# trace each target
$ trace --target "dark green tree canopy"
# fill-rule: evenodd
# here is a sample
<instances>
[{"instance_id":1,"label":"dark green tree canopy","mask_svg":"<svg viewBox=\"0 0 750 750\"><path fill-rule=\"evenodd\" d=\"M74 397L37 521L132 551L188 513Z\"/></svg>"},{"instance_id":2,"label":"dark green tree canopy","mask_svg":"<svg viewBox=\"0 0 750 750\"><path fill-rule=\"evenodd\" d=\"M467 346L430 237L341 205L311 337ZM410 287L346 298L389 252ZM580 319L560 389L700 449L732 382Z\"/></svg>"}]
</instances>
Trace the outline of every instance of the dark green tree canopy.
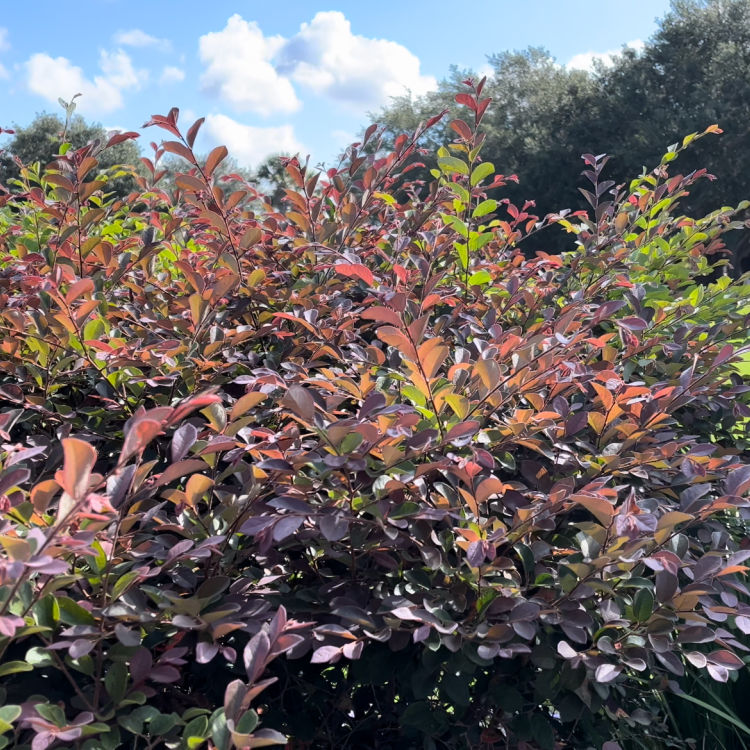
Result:
<instances>
[{"instance_id":1,"label":"dark green tree canopy","mask_svg":"<svg viewBox=\"0 0 750 750\"><path fill-rule=\"evenodd\" d=\"M24 164L40 163L44 167L55 159L63 139L74 149L78 149L95 140L106 141L108 132L99 123L89 123L79 115L74 115L68 120L67 127L64 120L56 114L41 113L27 126L14 126L15 134L0 158L0 183L7 186L9 180L19 177L19 169L13 157L18 158ZM130 139L103 151L99 159L99 168L105 170L119 164L135 167L138 165L140 152L135 142ZM121 177L113 181L112 188L119 195L123 195L134 188L133 178Z\"/></svg>"}]
</instances>

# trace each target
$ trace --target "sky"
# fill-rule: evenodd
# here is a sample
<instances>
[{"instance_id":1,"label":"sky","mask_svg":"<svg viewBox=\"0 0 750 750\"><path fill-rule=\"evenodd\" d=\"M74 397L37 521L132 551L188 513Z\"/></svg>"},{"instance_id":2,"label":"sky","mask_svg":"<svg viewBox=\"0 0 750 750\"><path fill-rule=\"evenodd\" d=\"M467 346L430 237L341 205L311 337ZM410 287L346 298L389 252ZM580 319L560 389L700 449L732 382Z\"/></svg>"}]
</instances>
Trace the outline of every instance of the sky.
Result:
<instances>
[{"instance_id":1,"label":"sky","mask_svg":"<svg viewBox=\"0 0 750 750\"><path fill-rule=\"evenodd\" d=\"M186 129L199 116L207 118L195 147L202 152L223 143L240 165L254 167L270 154L281 152L310 154L312 163L335 163L337 155L394 95L425 93L447 76L450 64L482 73L490 54L534 46L546 48L561 66L590 67L595 56L609 56L627 45L638 48L656 31L658 20L669 10L669 0L516 0L375 0L342 0L324 4L299 0L95 0L7 2L0 4L0 127L28 124L38 112L62 112L57 98L68 100L79 92L77 113L110 129L138 130L152 114L165 114L173 105L180 108L180 124ZM145 129L138 143L145 154L162 131Z\"/></svg>"}]
</instances>

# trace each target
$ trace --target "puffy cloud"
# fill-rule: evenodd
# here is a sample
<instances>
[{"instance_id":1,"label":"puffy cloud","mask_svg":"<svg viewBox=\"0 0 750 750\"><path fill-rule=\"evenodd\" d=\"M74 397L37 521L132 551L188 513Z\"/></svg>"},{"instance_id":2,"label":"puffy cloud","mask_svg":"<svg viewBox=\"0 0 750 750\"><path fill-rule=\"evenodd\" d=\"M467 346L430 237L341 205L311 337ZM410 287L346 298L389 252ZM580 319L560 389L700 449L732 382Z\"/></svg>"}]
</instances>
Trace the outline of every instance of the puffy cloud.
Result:
<instances>
[{"instance_id":1,"label":"puffy cloud","mask_svg":"<svg viewBox=\"0 0 750 750\"><path fill-rule=\"evenodd\" d=\"M164 48L171 48L171 44L169 40L155 37L138 28L134 29L118 31L114 36L115 43L122 46L142 47L153 46L158 46Z\"/></svg>"},{"instance_id":2,"label":"puffy cloud","mask_svg":"<svg viewBox=\"0 0 750 750\"><path fill-rule=\"evenodd\" d=\"M185 77L185 72L181 69L175 66L165 66L163 69L159 79L160 84L164 85L167 84L181 82Z\"/></svg>"},{"instance_id":3,"label":"puffy cloud","mask_svg":"<svg viewBox=\"0 0 750 750\"><path fill-rule=\"evenodd\" d=\"M216 114L206 116L204 131L213 141L226 145L230 155L242 166L255 167L270 155L282 153L295 154L305 149L296 139L292 126L288 124L274 127L258 127L245 125L223 114Z\"/></svg>"},{"instance_id":4,"label":"puffy cloud","mask_svg":"<svg viewBox=\"0 0 750 750\"><path fill-rule=\"evenodd\" d=\"M296 111L301 105L289 79L279 74L272 63L272 59L284 44L284 38L279 36L266 37L255 22L248 22L236 13L230 18L222 31L205 34L199 38L199 51L201 60L208 65L201 80L204 91L215 96L240 111L250 111L263 115L269 115L276 112L289 113Z\"/></svg>"},{"instance_id":5,"label":"puffy cloud","mask_svg":"<svg viewBox=\"0 0 750 750\"><path fill-rule=\"evenodd\" d=\"M137 72L133 67L130 57L123 50L117 50L113 52L102 50L100 53L100 58L99 65L105 79L119 89L137 89L140 85L141 81L146 75L144 71Z\"/></svg>"},{"instance_id":6,"label":"puffy cloud","mask_svg":"<svg viewBox=\"0 0 750 750\"><path fill-rule=\"evenodd\" d=\"M295 35L287 39L281 36L265 36L257 23L245 21L238 13L231 17L222 31L208 33L199 39L200 57L207 67L202 77L203 90L240 111L249 111L264 115L293 112L300 108L300 103L292 82L316 94L344 103L358 112L387 103L388 98L410 92L420 94L436 87L436 79L420 73L420 60L404 46L390 40L370 38L353 33L348 19L339 11L317 12L309 23L303 23Z\"/></svg>"},{"instance_id":7,"label":"puffy cloud","mask_svg":"<svg viewBox=\"0 0 750 750\"><path fill-rule=\"evenodd\" d=\"M112 52L101 51L99 63L102 75L95 76L91 79L87 78L80 67L74 65L65 57L54 58L44 53L36 53L24 64L26 73L26 83L29 90L55 104L60 97L68 101L79 92L82 96L77 101L79 111L88 114L108 113L123 106L122 90L138 89L142 80L146 77L145 71L136 71L128 55L120 49Z\"/></svg>"},{"instance_id":8,"label":"puffy cloud","mask_svg":"<svg viewBox=\"0 0 750 750\"><path fill-rule=\"evenodd\" d=\"M567 62L565 67L570 70L575 69L593 71L595 62L598 61L608 68L613 64L615 56L621 53L621 50L610 50L608 51L599 53L595 52L587 52L576 55ZM642 40L637 39L623 45L638 52L642 51L645 45Z\"/></svg>"},{"instance_id":9,"label":"puffy cloud","mask_svg":"<svg viewBox=\"0 0 750 750\"><path fill-rule=\"evenodd\" d=\"M316 14L310 23L303 23L299 32L284 45L279 55L279 70L288 74L297 82L315 92L345 103L359 110L387 103L388 98L410 92L418 95L436 87L436 79L420 74L420 59L402 45L385 39L376 39L353 34L349 20L340 11L321 11Z\"/></svg>"}]
</instances>

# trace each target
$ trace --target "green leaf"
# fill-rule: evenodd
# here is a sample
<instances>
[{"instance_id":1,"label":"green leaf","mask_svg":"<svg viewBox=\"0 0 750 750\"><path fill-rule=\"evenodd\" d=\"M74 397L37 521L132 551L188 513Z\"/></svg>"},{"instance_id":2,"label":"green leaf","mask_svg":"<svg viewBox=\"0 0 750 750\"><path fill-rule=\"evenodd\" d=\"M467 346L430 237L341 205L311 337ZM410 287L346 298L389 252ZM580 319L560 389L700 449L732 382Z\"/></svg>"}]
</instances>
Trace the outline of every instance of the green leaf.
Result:
<instances>
[{"instance_id":1,"label":"green leaf","mask_svg":"<svg viewBox=\"0 0 750 750\"><path fill-rule=\"evenodd\" d=\"M13 729L12 724L22 713L21 706L9 704L8 705L0 706L0 733L4 733Z\"/></svg>"},{"instance_id":2,"label":"green leaf","mask_svg":"<svg viewBox=\"0 0 750 750\"><path fill-rule=\"evenodd\" d=\"M473 253L480 249L489 242L494 239L494 232L487 232L473 235L469 240L468 247L469 251Z\"/></svg>"},{"instance_id":3,"label":"green leaf","mask_svg":"<svg viewBox=\"0 0 750 750\"><path fill-rule=\"evenodd\" d=\"M127 691L128 671L126 665L120 662L114 662L108 669L104 681L107 692L116 706L124 697Z\"/></svg>"},{"instance_id":4,"label":"green leaf","mask_svg":"<svg viewBox=\"0 0 750 750\"><path fill-rule=\"evenodd\" d=\"M493 279L489 272L483 269L471 275L468 280L469 285L474 286L478 286L484 284L491 283Z\"/></svg>"},{"instance_id":5,"label":"green leaf","mask_svg":"<svg viewBox=\"0 0 750 750\"><path fill-rule=\"evenodd\" d=\"M50 666L54 665L54 661L50 654L42 647L31 647L26 653L24 663L30 664L30 669L35 667ZM30 670L21 670L25 672ZM0 665L0 671L2 668Z\"/></svg>"},{"instance_id":6,"label":"green leaf","mask_svg":"<svg viewBox=\"0 0 750 750\"><path fill-rule=\"evenodd\" d=\"M60 609L60 619L64 622L71 625L91 625L96 624L96 620L89 611L85 609L68 597L58 597L57 599Z\"/></svg>"},{"instance_id":7,"label":"green leaf","mask_svg":"<svg viewBox=\"0 0 750 750\"><path fill-rule=\"evenodd\" d=\"M111 598L114 600L118 599L122 594L130 585L134 581L138 578L139 573L135 571L131 571L121 576L115 583L112 589Z\"/></svg>"},{"instance_id":8,"label":"green leaf","mask_svg":"<svg viewBox=\"0 0 750 750\"><path fill-rule=\"evenodd\" d=\"M363 437L361 433L357 432L351 432L342 440L339 449L340 453L347 454L354 452L363 441Z\"/></svg>"},{"instance_id":9,"label":"green leaf","mask_svg":"<svg viewBox=\"0 0 750 750\"><path fill-rule=\"evenodd\" d=\"M34 708L39 715L43 718L59 727L65 726L67 722L63 709L59 705L48 703L40 703L34 704Z\"/></svg>"},{"instance_id":10,"label":"green leaf","mask_svg":"<svg viewBox=\"0 0 750 750\"><path fill-rule=\"evenodd\" d=\"M414 386L408 385L404 385L401 389L402 393L409 399L416 404L420 406L426 406L426 396L418 389Z\"/></svg>"},{"instance_id":11,"label":"green leaf","mask_svg":"<svg viewBox=\"0 0 750 750\"><path fill-rule=\"evenodd\" d=\"M472 171L470 181L471 186L474 187L485 178L495 172L494 164L490 162L482 162Z\"/></svg>"},{"instance_id":12,"label":"green leaf","mask_svg":"<svg viewBox=\"0 0 750 750\"><path fill-rule=\"evenodd\" d=\"M221 708L216 710L209 720L209 730L211 739L218 750L229 750L230 734L227 725L224 709Z\"/></svg>"},{"instance_id":13,"label":"green leaf","mask_svg":"<svg viewBox=\"0 0 750 750\"><path fill-rule=\"evenodd\" d=\"M51 594L47 594L35 603L32 610L36 622L43 626L53 628L60 618L60 609L57 598Z\"/></svg>"},{"instance_id":14,"label":"green leaf","mask_svg":"<svg viewBox=\"0 0 750 750\"><path fill-rule=\"evenodd\" d=\"M633 599L633 615L636 620L640 622L646 621L652 615L654 604L654 596L651 590L647 588L639 588Z\"/></svg>"},{"instance_id":15,"label":"green leaf","mask_svg":"<svg viewBox=\"0 0 750 750\"><path fill-rule=\"evenodd\" d=\"M236 731L245 734L249 734L254 731L258 724L259 718L255 710L249 709L239 719L236 726Z\"/></svg>"},{"instance_id":16,"label":"green leaf","mask_svg":"<svg viewBox=\"0 0 750 750\"><path fill-rule=\"evenodd\" d=\"M443 157L439 157L437 161L438 165L444 173L457 173L465 175L469 175L469 169L467 164L459 158L450 156Z\"/></svg>"},{"instance_id":17,"label":"green leaf","mask_svg":"<svg viewBox=\"0 0 750 750\"><path fill-rule=\"evenodd\" d=\"M472 218L479 218L493 212L497 209L497 201L492 199L488 199L479 203L474 210L472 214Z\"/></svg>"},{"instance_id":18,"label":"green leaf","mask_svg":"<svg viewBox=\"0 0 750 750\"><path fill-rule=\"evenodd\" d=\"M470 194L468 190L462 185L458 183L450 182L447 186L464 204L468 204L470 200Z\"/></svg>"},{"instance_id":19,"label":"green leaf","mask_svg":"<svg viewBox=\"0 0 750 750\"><path fill-rule=\"evenodd\" d=\"M694 133L689 134L684 137L682 143L682 148L686 147L697 137L698 133L694 131Z\"/></svg>"},{"instance_id":20,"label":"green leaf","mask_svg":"<svg viewBox=\"0 0 750 750\"><path fill-rule=\"evenodd\" d=\"M14 660L0 664L0 677L16 673L33 671L34 667L25 661Z\"/></svg>"},{"instance_id":21,"label":"green leaf","mask_svg":"<svg viewBox=\"0 0 750 750\"><path fill-rule=\"evenodd\" d=\"M468 254L467 245L464 243L454 242L454 248L456 249L461 269L464 270L468 268Z\"/></svg>"},{"instance_id":22,"label":"green leaf","mask_svg":"<svg viewBox=\"0 0 750 750\"><path fill-rule=\"evenodd\" d=\"M152 736L163 737L173 728L181 722L180 717L174 713L168 714L161 714L153 718L149 724L149 731Z\"/></svg>"},{"instance_id":23,"label":"green leaf","mask_svg":"<svg viewBox=\"0 0 750 750\"><path fill-rule=\"evenodd\" d=\"M396 520L409 517L419 512L420 508L419 503L408 501L397 506L390 514L390 518Z\"/></svg>"},{"instance_id":24,"label":"green leaf","mask_svg":"<svg viewBox=\"0 0 750 750\"><path fill-rule=\"evenodd\" d=\"M464 238L469 237L469 231L466 223L457 217L451 214L441 214L441 217L447 226L449 226Z\"/></svg>"}]
</instances>

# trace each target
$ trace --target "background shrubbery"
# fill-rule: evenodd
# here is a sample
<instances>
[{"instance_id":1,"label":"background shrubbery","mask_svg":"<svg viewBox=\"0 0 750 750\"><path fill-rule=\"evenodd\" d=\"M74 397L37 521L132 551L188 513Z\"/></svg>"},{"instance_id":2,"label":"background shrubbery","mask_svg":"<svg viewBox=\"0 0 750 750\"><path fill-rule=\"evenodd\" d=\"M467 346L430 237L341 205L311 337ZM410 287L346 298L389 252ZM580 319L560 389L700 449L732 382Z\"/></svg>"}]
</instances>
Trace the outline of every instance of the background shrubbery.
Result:
<instances>
[{"instance_id":1,"label":"background shrubbery","mask_svg":"<svg viewBox=\"0 0 750 750\"><path fill-rule=\"evenodd\" d=\"M607 178L607 157L584 155L587 211L534 216L531 206L498 199L508 180L482 159L482 120L490 102L472 82L459 98L464 118L451 121L426 191L406 188L417 145L439 116L384 149L373 126L339 169L317 174L291 158L283 211L236 178L217 178L223 146L199 161L192 150L201 121L182 131L175 110L149 121L166 135L127 200L109 196L99 170L107 151L135 135L65 150L46 171L27 167L0 209L0 511L0 730L6 747L258 747L287 741L295 748L682 748L703 739L677 717L701 704L704 733L733 748L750 736L741 707L711 688L699 696L694 684L732 684L745 669L750 612L745 576L749 466L745 462L748 409L742 362L750 309L746 283L713 272L727 233L742 226L735 208L721 208L699 219L684 215L679 204L708 173L676 170L682 150L717 127L689 135L650 170L619 186ZM568 232L566 252L523 255L524 242L553 225ZM167 153L185 160L172 189L162 190L160 159Z\"/></svg>"}]
</instances>

